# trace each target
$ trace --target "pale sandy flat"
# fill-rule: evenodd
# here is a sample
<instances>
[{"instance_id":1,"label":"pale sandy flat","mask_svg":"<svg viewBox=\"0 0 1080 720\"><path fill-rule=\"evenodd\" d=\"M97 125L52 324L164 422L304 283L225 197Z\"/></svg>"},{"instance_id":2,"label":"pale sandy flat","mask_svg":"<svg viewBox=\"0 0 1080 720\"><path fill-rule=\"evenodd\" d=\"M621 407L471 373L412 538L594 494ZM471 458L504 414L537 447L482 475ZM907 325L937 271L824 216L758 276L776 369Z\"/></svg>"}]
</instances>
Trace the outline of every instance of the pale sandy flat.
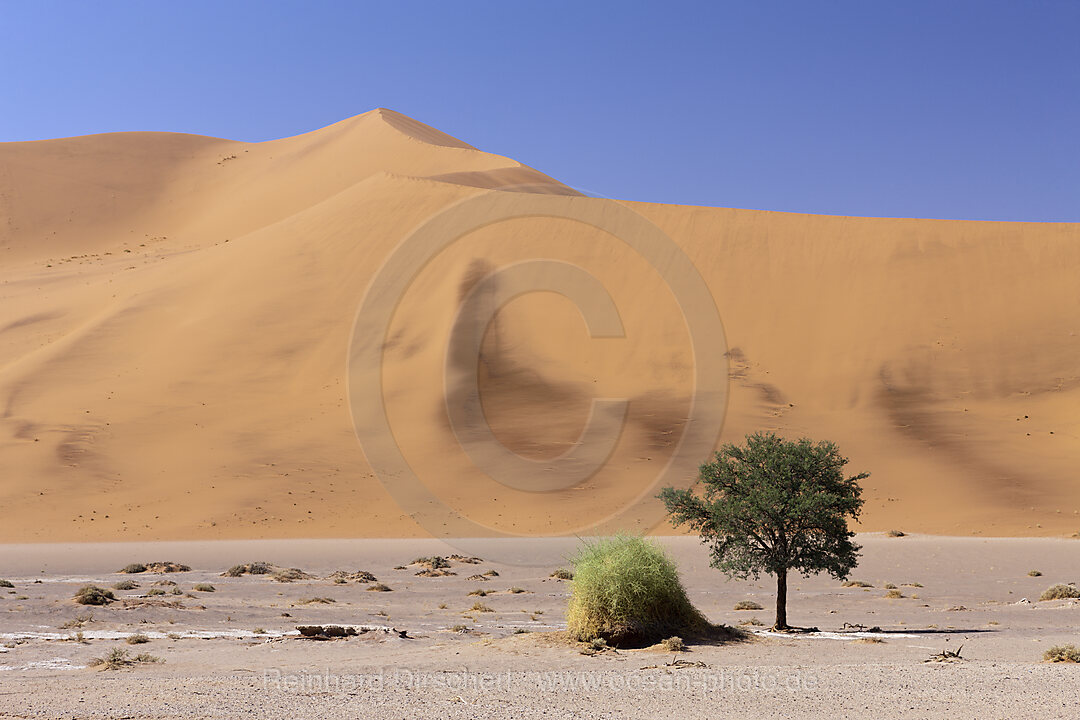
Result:
<instances>
[{"instance_id":1,"label":"pale sandy flat","mask_svg":"<svg viewBox=\"0 0 1080 720\"><path fill-rule=\"evenodd\" d=\"M423 540L259 541L3 546L0 573L16 585L0 602L0 717L202 718L207 717L312 718L869 718L1073 718L1080 703L1080 666L1042 663L1041 654L1055 643L1080 643L1080 603L1035 601L1048 584L1080 580L1080 542L1048 539L976 539L863 535L864 559L853 576L875 586L849 589L823 577L793 581L791 621L823 632L798 638L755 635L745 642L693 646L677 658L654 647L588 656L561 640L568 584L548 577L577 542L557 540L454 542ZM749 598L768 608L772 600L770 582L729 582L709 567L702 546L687 537L663 540L678 560L691 598L714 622L770 621L770 610L735 612L734 603ZM219 577L228 565L256 560L299 567L322 578L335 570L368 570L393 591L369 592L363 584L314 579L279 584L265 576ZM69 598L86 581L110 585L129 576L141 584L106 609L77 606ZM394 569L420 555L481 554L479 564L452 562L453 577L417 577L416 568ZM165 662L109 671L84 667L114 647L149 653ZM350 639L318 642L295 637L296 625L332 623L376 628ZM192 565L191 573L124 576L113 571L130 562L168 559ZM179 608L137 606L138 599L162 579L179 583ZM962 663L924 663L932 653L961 647ZM148 635L150 643L128 646L122 639L135 632ZM898 585L905 598L884 599L886 583ZM676 658L705 664L683 669L664 666ZM68 620L93 614L81 628L61 628ZM192 592L197 582L213 583L216 592ZM484 581L468 579L491 568L499 574ZM331 604L303 604L311 597L330 597ZM492 592L483 598L467 594L480 587ZM477 600L493 612L470 611ZM850 627L879 628L866 634ZM84 644L69 638L82 631ZM855 642L869 636L884 642Z\"/></svg>"}]
</instances>

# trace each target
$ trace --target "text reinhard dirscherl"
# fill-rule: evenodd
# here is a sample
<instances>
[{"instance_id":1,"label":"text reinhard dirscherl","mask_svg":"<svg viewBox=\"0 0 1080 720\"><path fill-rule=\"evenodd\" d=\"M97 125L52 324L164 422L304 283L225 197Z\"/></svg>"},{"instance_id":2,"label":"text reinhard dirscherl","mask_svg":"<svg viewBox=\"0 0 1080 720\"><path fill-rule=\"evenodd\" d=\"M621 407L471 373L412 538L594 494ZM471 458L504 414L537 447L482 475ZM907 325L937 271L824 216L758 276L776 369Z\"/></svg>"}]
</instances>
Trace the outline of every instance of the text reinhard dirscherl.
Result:
<instances>
[{"instance_id":1,"label":"text reinhard dirscherl","mask_svg":"<svg viewBox=\"0 0 1080 720\"><path fill-rule=\"evenodd\" d=\"M637 672L529 671L482 672L465 670L455 671L421 671L396 668L364 673L335 673L327 668L321 672L300 671L284 672L278 669L263 670L262 689L296 693L351 693L367 690L426 690L504 692L527 689L545 692L614 691L689 691L740 693L794 693L817 689L819 682L815 675L805 670L751 669L703 669L693 668L670 671L664 668L647 668Z\"/></svg>"}]
</instances>

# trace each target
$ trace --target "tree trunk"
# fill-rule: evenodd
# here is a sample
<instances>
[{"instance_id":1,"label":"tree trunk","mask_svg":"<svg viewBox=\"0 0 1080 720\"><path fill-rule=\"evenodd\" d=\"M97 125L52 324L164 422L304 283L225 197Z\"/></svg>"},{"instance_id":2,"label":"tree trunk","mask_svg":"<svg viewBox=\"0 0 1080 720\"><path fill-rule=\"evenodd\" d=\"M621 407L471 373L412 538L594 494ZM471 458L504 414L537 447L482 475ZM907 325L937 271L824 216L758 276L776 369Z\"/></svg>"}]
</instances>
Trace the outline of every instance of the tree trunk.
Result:
<instances>
[{"instance_id":1,"label":"tree trunk","mask_svg":"<svg viewBox=\"0 0 1080 720\"><path fill-rule=\"evenodd\" d=\"M786 609L787 589L787 570L777 572L776 616L773 630L788 630Z\"/></svg>"}]
</instances>

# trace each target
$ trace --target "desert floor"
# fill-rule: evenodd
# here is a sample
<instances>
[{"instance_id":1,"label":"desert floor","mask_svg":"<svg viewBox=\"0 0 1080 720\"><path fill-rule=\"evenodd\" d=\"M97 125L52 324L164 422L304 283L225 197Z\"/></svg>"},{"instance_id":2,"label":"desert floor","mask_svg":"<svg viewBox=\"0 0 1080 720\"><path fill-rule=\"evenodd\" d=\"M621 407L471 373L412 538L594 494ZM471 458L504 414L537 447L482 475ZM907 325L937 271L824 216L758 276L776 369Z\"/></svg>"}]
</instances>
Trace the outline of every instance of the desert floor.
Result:
<instances>
[{"instance_id":1,"label":"desert floor","mask_svg":"<svg viewBox=\"0 0 1080 720\"><path fill-rule=\"evenodd\" d=\"M853 578L872 584L871 588L846 588L826 577L793 581L788 614L793 624L820 627L820 634L778 637L753 624L748 640L691 646L677 656L658 647L587 654L560 635L570 584L548 576L573 552L578 540L317 540L8 545L0 548L0 576L15 585L0 591L0 717L191 718L198 717L363 718L703 718L746 717L1075 718L1080 702L1080 665L1042 663L1042 652L1054 644L1080 642L1080 602L1036 600L1048 585L1080 580L1080 541L1043 539L985 539L863 534L864 558ZM754 619L771 625L772 582L730 581L707 567L707 552L692 538L662 538L678 560L691 598L714 622L735 625ZM302 569L317 578L278 583L268 575L221 577L227 567L255 560ZM126 578L140 583L107 607L84 607L71 601L76 589L89 582L108 587ZM419 556L482 556L482 563L451 561L451 576L423 577L410 561ZM300 638L295 627L314 623L368 628L349 638L321 641ZM161 659L106 671L89 665L115 647ZM161 560L189 564L191 572L129 575L115 573L129 563ZM334 570L369 571L392 591L368 592L369 583L325 579ZM925 663L934 652L962 647L962 662ZM765 610L733 611L740 600L756 600ZM126 636L143 633L150 642L129 646ZM905 597L885 599L889 582ZM196 583L212 583L215 592L195 592ZM881 632L853 632L850 626L879 627ZM470 580L490 569L499 575ZM471 610L480 601L492 611ZM166 594L145 596L156 586Z\"/></svg>"}]
</instances>

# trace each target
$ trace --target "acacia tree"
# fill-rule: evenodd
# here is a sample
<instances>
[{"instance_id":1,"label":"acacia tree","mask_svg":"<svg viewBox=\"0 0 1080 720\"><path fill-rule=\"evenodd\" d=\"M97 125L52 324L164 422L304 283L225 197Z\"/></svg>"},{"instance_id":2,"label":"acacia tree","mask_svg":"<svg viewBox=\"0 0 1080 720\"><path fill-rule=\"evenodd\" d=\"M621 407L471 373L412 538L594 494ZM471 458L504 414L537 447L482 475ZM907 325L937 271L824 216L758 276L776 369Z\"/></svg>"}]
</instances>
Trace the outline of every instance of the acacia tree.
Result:
<instances>
[{"instance_id":1,"label":"acacia tree","mask_svg":"<svg viewBox=\"0 0 1080 720\"><path fill-rule=\"evenodd\" d=\"M759 577L762 572L776 576L777 585L775 629L788 630L786 607L788 573L795 570L805 576L825 572L843 581L856 565L860 547L853 542L854 533L848 529L847 518L857 519L863 503L859 481L869 476L868 472L845 478L842 470L848 461L832 442L788 441L768 432L748 435L744 446L728 444L715 453L714 459L701 465L698 479L705 488L701 494L669 487L660 492L674 526L686 525L699 533L704 543L711 545L711 565L734 578Z\"/></svg>"}]
</instances>

